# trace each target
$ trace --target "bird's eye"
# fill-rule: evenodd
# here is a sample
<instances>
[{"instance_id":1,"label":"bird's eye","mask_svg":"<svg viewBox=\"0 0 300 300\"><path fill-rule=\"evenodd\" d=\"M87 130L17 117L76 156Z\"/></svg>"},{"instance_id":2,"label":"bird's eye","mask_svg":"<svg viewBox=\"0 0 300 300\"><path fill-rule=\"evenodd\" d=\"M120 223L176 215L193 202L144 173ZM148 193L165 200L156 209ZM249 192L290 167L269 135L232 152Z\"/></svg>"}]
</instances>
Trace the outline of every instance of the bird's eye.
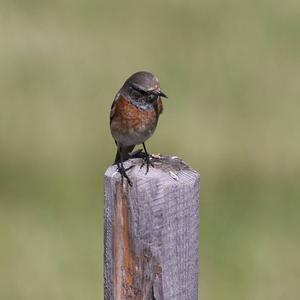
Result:
<instances>
[{"instance_id":1,"label":"bird's eye","mask_svg":"<svg viewBox=\"0 0 300 300\"><path fill-rule=\"evenodd\" d=\"M151 102L155 101L158 97L158 95L156 94L149 94L148 96L148 100Z\"/></svg>"}]
</instances>

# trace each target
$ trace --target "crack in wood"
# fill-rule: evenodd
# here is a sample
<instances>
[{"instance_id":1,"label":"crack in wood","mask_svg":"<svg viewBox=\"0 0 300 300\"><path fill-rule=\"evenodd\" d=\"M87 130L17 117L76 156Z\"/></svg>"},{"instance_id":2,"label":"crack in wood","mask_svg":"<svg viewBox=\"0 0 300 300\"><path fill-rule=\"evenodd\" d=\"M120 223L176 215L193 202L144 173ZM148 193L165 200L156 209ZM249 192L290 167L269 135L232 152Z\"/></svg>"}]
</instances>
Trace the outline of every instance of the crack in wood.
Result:
<instances>
[{"instance_id":1,"label":"crack in wood","mask_svg":"<svg viewBox=\"0 0 300 300\"><path fill-rule=\"evenodd\" d=\"M133 231L130 226L131 222L131 215L126 192L125 192L122 184L118 183L116 185L116 200L114 221L113 244L113 248L114 266L113 270L114 290L113 294L115 299L130 300L155 299L154 296L153 283L156 276L161 273L161 268L153 255L149 246L142 246L138 244L134 245L134 241L139 241L133 238ZM137 249L139 253L135 253Z\"/></svg>"}]
</instances>

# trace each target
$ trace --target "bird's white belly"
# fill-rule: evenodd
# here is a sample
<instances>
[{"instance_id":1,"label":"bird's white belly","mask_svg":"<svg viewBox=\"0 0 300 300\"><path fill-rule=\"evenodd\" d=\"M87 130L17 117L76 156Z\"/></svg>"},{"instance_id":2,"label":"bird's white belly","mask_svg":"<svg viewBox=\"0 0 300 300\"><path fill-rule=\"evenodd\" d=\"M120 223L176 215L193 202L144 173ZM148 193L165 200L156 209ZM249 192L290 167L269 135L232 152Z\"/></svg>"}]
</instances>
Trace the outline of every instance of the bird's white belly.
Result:
<instances>
[{"instance_id":1,"label":"bird's white belly","mask_svg":"<svg viewBox=\"0 0 300 300\"><path fill-rule=\"evenodd\" d=\"M121 145L125 146L136 145L141 144L151 137L154 132L155 128L156 127L143 126L142 124L138 129L134 128L129 129L126 133L118 131L119 132L112 132L112 134L115 140Z\"/></svg>"}]
</instances>

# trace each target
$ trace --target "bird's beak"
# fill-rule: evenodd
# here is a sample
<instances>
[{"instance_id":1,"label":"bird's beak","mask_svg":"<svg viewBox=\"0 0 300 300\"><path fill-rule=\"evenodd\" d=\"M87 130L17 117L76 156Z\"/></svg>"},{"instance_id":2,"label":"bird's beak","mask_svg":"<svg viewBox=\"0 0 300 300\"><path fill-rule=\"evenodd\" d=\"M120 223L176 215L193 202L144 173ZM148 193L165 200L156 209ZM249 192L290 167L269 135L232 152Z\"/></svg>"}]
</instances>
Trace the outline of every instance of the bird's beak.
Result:
<instances>
[{"instance_id":1,"label":"bird's beak","mask_svg":"<svg viewBox=\"0 0 300 300\"><path fill-rule=\"evenodd\" d=\"M159 91L158 95L161 97L168 98L166 94L161 91Z\"/></svg>"}]
</instances>

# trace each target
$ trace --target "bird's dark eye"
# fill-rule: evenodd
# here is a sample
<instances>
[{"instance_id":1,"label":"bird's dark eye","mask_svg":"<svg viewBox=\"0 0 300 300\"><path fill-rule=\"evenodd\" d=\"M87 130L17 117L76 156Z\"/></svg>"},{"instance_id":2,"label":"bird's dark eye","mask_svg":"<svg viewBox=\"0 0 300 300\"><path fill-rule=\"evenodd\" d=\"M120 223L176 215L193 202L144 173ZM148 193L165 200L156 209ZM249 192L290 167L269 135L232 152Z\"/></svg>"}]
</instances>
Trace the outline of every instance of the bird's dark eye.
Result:
<instances>
[{"instance_id":1,"label":"bird's dark eye","mask_svg":"<svg viewBox=\"0 0 300 300\"><path fill-rule=\"evenodd\" d=\"M156 100L158 97L158 95L156 94L149 94L147 98L148 98L148 101L152 102Z\"/></svg>"}]
</instances>

